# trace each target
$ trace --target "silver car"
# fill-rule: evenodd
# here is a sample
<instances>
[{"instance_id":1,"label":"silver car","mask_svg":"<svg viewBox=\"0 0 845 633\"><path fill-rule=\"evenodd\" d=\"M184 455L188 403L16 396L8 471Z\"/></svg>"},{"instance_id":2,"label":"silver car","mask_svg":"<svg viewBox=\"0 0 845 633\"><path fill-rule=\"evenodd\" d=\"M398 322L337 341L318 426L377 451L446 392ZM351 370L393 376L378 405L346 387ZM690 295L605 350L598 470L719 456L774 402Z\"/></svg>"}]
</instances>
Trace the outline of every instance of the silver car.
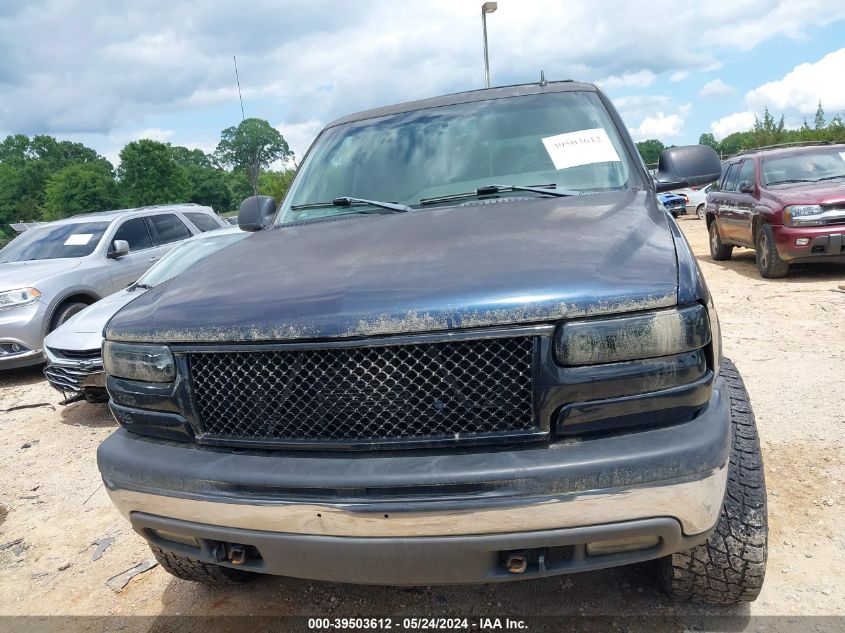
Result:
<instances>
[{"instance_id":1,"label":"silver car","mask_svg":"<svg viewBox=\"0 0 845 633\"><path fill-rule=\"evenodd\" d=\"M198 233L226 226L211 208L192 204L179 204L85 214L29 228L0 250L0 370L43 363L42 343L45 335L91 304L137 280L148 268L180 242Z\"/></svg>"},{"instance_id":2,"label":"silver car","mask_svg":"<svg viewBox=\"0 0 845 633\"><path fill-rule=\"evenodd\" d=\"M148 290L157 286L180 274L198 261L250 235L236 227L228 227L193 237L180 244L154 265L135 283L82 310L48 335L44 341L44 351L49 361L44 373L50 384L64 395L65 399L61 404L67 404L83 399L92 402L104 402L109 399L105 389L105 378L101 353L104 327L111 317L124 306Z\"/></svg>"}]
</instances>

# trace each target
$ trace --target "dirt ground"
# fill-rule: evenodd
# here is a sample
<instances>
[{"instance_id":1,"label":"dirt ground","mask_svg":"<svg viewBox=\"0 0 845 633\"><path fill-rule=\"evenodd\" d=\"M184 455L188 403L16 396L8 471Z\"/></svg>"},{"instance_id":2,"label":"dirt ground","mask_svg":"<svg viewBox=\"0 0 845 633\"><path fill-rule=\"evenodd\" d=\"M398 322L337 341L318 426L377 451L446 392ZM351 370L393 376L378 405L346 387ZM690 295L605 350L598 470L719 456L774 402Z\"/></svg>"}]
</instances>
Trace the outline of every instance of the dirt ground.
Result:
<instances>
[{"instance_id":1,"label":"dirt ground","mask_svg":"<svg viewBox=\"0 0 845 633\"><path fill-rule=\"evenodd\" d=\"M244 588L215 589L174 579L158 567L136 577L118 594L106 585L106 580L152 557L144 542L110 504L97 472L94 450L116 426L105 406L79 403L64 408L37 369L0 373L0 411L26 404L38 407L0 413L0 427L5 438L0 455L0 615L80 615L291 614L328 617L396 615L591 614L845 615L845 494L845 291L845 265L796 268L785 280L767 281L759 277L751 252L738 249L730 262L711 262L703 222L683 217L680 222L698 257L721 317L725 355L733 359L743 374L755 409L762 441L769 497L770 547L768 573L761 597L749 606L710 608L671 604L652 582L653 564L497 586L393 588L340 585L269 577ZM97 561L93 561L94 543L107 537L115 540Z\"/></svg>"}]
</instances>

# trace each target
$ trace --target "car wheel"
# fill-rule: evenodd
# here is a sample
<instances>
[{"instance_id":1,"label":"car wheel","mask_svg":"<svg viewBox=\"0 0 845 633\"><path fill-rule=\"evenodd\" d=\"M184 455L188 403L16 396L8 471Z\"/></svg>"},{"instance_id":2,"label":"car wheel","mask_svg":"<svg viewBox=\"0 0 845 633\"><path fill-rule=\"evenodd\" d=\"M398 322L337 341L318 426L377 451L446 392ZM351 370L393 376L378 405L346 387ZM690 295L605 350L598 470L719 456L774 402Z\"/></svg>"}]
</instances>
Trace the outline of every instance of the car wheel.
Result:
<instances>
[{"instance_id":1,"label":"car wheel","mask_svg":"<svg viewBox=\"0 0 845 633\"><path fill-rule=\"evenodd\" d=\"M706 542L692 549L662 559L664 588L675 598L717 604L732 604L756 600L761 590L766 570L768 526L764 471L754 414L740 374L731 361L722 358L720 375L727 381L731 418L732 444L728 468L728 478L726 491L717 525Z\"/></svg>"},{"instance_id":2,"label":"car wheel","mask_svg":"<svg viewBox=\"0 0 845 633\"><path fill-rule=\"evenodd\" d=\"M733 246L723 244L720 237L716 221L714 219L709 228L709 239L711 258L715 261L722 261L729 260L732 254Z\"/></svg>"},{"instance_id":3,"label":"car wheel","mask_svg":"<svg viewBox=\"0 0 845 633\"><path fill-rule=\"evenodd\" d=\"M761 276L768 279L781 278L785 276L788 270L789 266L788 262L782 260L778 254L771 226L768 224L763 224L757 230L756 253L757 264Z\"/></svg>"},{"instance_id":4,"label":"car wheel","mask_svg":"<svg viewBox=\"0 0 845 633\"><path fill-rule=\"evenodd\" d=\"M696 208L696 214L699 220L705 220L705 213L704 209L705 209L703 203Z\"/></svg>"},{"instance_id":5,"label":"car wheel","mask_svg":"<svg viewBox=\"0 0 845 633\"><path fill-rule=\"evenodd\" d=\"M89 305L81 302L70 302L59 306L51 321L50 328L51 332L60 326L76 314L87 307Z\"/></svg>"}]
</instances>

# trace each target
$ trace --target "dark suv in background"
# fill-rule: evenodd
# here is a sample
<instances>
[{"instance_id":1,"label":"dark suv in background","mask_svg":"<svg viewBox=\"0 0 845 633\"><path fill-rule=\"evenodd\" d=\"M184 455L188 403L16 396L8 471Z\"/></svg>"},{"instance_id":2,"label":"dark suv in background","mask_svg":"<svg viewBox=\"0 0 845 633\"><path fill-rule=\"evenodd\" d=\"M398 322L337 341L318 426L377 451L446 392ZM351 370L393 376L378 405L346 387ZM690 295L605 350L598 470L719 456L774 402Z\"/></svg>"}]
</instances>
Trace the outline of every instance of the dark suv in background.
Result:
<instances>
[{"instance_id":1,"label":"dark suv in background","mask_svg":"<svg viewBox=\"0 0 845 633\"><path fill-rule=\"evenodd\" d=\"M722 179L707 196L706 219L709 232L711 256L717 261L730 259L734 246L755 248L758 268L764 278L784 277L790 264L827 261L845 262L845 243L842 238L845 227L845 144L822 144L770 147L738 155L724 162Z\"/></svg>"}]
</instances>

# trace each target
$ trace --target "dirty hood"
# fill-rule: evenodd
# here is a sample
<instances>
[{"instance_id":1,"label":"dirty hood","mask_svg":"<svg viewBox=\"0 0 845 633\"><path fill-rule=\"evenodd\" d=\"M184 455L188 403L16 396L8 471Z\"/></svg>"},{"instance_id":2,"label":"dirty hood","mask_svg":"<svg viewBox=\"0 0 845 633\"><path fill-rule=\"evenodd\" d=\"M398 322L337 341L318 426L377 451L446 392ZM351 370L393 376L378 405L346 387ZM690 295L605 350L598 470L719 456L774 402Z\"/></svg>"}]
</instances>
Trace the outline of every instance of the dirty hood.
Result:
<instances>
[{"instance_id":1,"label":"dirty hood","mask_svg":"<svg viewBox=\"0 0 845 633\"><path fill-rule=\"evenodd\" d=\"M52 276L80 266L80 260L76 258L63 258L61 259L53 259L0 263L0 292L13 289L33 286L37 288L38 282Z\"/></svg>"},{"instance_id":2,"label":"dirty hood","mask_svg":"<svg viewBox=\"0 0 845 633\"><path fill-rule=\"evenodd\" d=\"M368 336L516 324L553 322L562 318L633 311L676 305L677 271L675 248L666 213L658 209L653 193L626 191L567 198L534 198L467 204L455 207L425 209L403 214L346 216L335 220L291 225L259 232L193 266L188 273L150 291L124 308L109 323L105 334L111 340L177 342L267 341Z\"/></svg>"}]
</instances>

